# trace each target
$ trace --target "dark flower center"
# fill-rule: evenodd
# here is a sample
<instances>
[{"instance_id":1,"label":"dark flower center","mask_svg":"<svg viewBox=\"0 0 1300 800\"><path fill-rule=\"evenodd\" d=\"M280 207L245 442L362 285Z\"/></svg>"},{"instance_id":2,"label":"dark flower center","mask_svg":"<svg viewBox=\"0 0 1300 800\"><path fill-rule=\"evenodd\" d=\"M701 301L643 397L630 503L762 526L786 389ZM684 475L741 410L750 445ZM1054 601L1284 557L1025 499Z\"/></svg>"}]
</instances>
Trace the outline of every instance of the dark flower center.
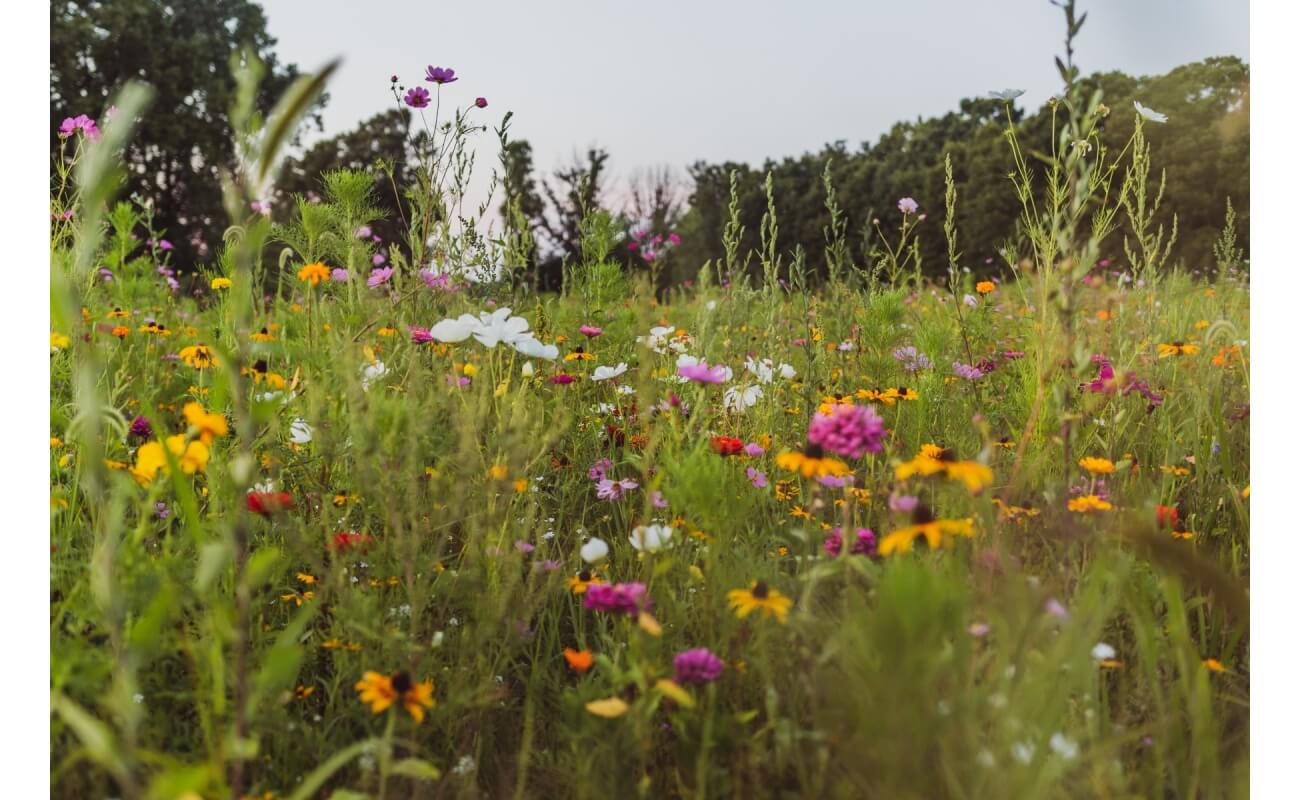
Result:
<instances>
[{"instance_id":1,"label":"dark flower center","mask_svg":"<svg viewBox=\"0 0 1300 800\"><path fill-rule=\"evenodd\" d=\"M898 386L897 389L898 394L905 396L908 392L908 388L905 386Z\"/></svg>"},{"instance_id":2,"label":"dark flower center","mask_svg":"<svg viewBox=\"0 0 1300 800\"><path fill-rule=\"evenodd\" d=\"M756 583L751 592L752 596L756 599L762 600L767 598L769 594L769 588L763 580Z\"/></svg>"},{"instance_id":3,"label":"dark flower center","mask_svg":"<svg viewBox=\"0 0 1300 800\"><path fill-rule=\"evenodd\" d=\"M824 450L820 444L810 442L806 444L803 452L806 457L813 459L822 459L825 455Z\"/></svg>"},{"instance_id":4,"label":"dark flower center","mask_svg":"<svg viewBox=\"0 0 1300 800\"><path fill-rule=\"evenodd\" d=\"M391 677L392 687L397 694L402 695L411 689L413 685L409 674L404 671L397 671Z\"/></svg>"},{"instance_id":5,"label":"dark flower center","mask_svg":"<svg viewBox=\"0 0 1300 800\"><path fill-rule=\"evenodd\" d=\"M268 365L265 359L258 359L253 365L253 371L260 374L267 373Z\"/></svg>"},{"instance_id":6,"label":"dark flower center","mask_svg":"<svg viewBox=\"0 0 1300 800\"><path fill-rule=\"evenodd\" d=\"M587 583L591 581L592 577L590 570L583 570L578 573L578 577L579 581L583 583Z\"/></svg>"},{"instance_id":7,"label":"dark flower center","mask_svg":"<svg viewBox=\"0 0 1300 800\"><path fill-rule=\"evenodd\" d=\"M936 457L936 459L942 462L953 462L957 460L955 452L950 448L943 448Z\"/></svg>"},{"instance_id":8,"label":"dark flower center","mask_svg":"<svg viewBox=\"0 0 1300 800\"><path fill-rule=\"evenodd\" d=\"M920 525L927 524L934 521L934 516L931 510L923 504L919 504L914 510L912 516L913 524Z\"/></svg>"},{"instance_id":9,"label":"dark flower center","mask_svg":"<svg viewBox=\"0 0 1300 800\"><path fill-rule=\"evenodd\" d=\"M263 335L269 335L269 332L267 327L263 327L259 332Z\"/></svg>"}]
</instances>

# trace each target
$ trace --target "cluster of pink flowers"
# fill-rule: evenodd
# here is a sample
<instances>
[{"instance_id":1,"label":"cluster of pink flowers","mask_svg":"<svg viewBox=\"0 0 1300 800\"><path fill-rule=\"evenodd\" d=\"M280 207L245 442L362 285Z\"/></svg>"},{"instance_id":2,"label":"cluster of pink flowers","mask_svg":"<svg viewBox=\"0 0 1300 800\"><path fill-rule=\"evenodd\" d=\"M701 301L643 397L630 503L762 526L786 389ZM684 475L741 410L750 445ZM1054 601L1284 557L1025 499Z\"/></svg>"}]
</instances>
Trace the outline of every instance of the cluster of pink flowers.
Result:
<instances>
[{"instance_id":1,"label":"cluster of pink flowers","mask_svg":"<svg viewBox=\"0 0 1300 800\"><path fill-rule=\"evenodd\" d=\"M829 414L816 414L810 422L807 438L809 443L818 445L825 451L853 458L860 458L869 453L876 453L882 451L885 434L884 420L869 406L858 406L836 405Z\"/></svg>"},{"instance_id":2,"label":"cluster of pink flowers","mask_svg":"<svg viewBox=\"0 0 1300 800\"><path fill-rule=\"evenodd\" d=\"M876 553L877 540L872 530L864 528L856 530L856 538L850 550L852 554L874 557ZM835 527L823 542L824 551L833 556L839 556L843 546L843 534L841 528Z\"/></svg>"},{"instance_id":3,"label":"cluster of pink flowers","mask_svg":"<svg viewBox=\"0 0 1300 800\"><path fill-rule=\"evenodd\" d=\"M641 583L623 583L619 584L596 584L589 586L584 594L584 608L595 611L632 616L636 616L640 611L652 608L652 602L648 596L645 585Z\"/></svg>"},{"instance_id":4,"label":"cluster of pink flowers","mask_svg":"<svg viewBox=\"0 0 1300 800\"><path fill-rule=\"evenodd\" d=\"M98 140L101 135L95 121L84 114L73 117L65 118L59 128L59 137L66 139L79 132L88 139L92 141Z\"/></svg>"},{"instance_id":5,"label":"cluster of pink flowers","mask_svg":"<svg viewBox=\"0 0 1300 800\"><path fill-rule=\"evenodd\" d=\"M681 237L675 232L670 232L666 238L660 234L651 235L647 227L637 227L631 231L630 236L632 240L628 244L628 249L639 253L642 259L648 263L655 261L672 248L681 244Z\"/></svg>"},{"instance_id":6,"label":"cluster of pink flowers","mask_svg":"<svg viewBox=\"0 0 1300 800\"><path fill-rule=\"evenodd\" d=\"M725 668L725 663L707 648L694 648L678 654L673 660L674 676L676 682L680 683L700 685L710 683L718 679L722 674Z\"/></svg>"}]
</instances>

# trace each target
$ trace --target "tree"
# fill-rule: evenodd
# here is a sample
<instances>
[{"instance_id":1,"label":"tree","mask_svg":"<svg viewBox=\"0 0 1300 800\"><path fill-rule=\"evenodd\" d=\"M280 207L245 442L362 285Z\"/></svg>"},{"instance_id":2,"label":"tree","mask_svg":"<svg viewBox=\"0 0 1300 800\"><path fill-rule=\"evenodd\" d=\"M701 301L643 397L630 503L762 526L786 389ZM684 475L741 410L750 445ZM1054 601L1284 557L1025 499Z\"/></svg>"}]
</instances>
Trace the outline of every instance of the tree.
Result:
<instances>
[{"instance_id":1,"label":"tree","mask_svg":"<svg viewBox=\"0 0 1300 800\"><path fill-rule=\"evenodd\" d=\"M129 78L149 82L155 90L154 102L124 155L129 173L128 190L153 206L155 225L164 228L175 249L176 262L183 265L212 256L225 224L219 176L221 168L231 166L234 158L229 112L236 89L230 75L231 57L246 50L256 55L265 65L265 76L258 89L257 105L264 115L299 73L295 65L280 65L273 51L275 39L268 35L263 10L250 0L55 0L51 6L51 131L66 117L82 113L101 117L111 94Z\"/></svg>"}]
</instances>

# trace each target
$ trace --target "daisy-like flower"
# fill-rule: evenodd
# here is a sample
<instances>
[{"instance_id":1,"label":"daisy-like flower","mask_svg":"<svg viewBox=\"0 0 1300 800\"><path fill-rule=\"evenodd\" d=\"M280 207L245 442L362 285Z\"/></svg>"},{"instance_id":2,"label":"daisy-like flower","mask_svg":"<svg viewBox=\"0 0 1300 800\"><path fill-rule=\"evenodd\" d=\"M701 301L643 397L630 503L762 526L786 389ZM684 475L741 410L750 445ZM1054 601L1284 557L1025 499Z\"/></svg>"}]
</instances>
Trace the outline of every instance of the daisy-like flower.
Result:
<instances>
[{"instance_id":1,"label":"daisy-like flower","mask_svg":"<svg viewBox=\"0 0 1300 800\"><path fill-rule=\"evenodd\" d=\"M850 550L851 554L864 555L870 557L876 554L877 546L875 534L871 529L861 528L855 532L855 540ZM843 536L842 529L837 527L833 529L823 543L823 548L830 556L839 556L843 547Z\"/></svg>"},{"instance_id":2,"label":"daisy-like flower","mask_svg":"<svg viewBox=\"0 0 1300 800\"><path fill-rule=\"evenodd\" d=\"M268 327L264 326L257 332L250 335L250 339L255 342L262 343L273 341L275 337L269 330Z\"/></svg>"},{"instance_id":3,"label":"daisy-like flower","mask_svg":"<svg viewBox=\"0 0 1300 800\"><path fill-rule=\"evenodd\" d=\"M204 442L198 439L187 442L184 434L167 437L165 441L167 450L177 461L182 472L188 475L205 472L210 456L210 450ZM159 472L169 473L167 457L163 449L163 443L152 441L141 446L136 452L136 463L131 469L131 473L141 485L147 485L152 482Z\"/></svg>"},{"instance_id":4,"label":"daisy-like flower","mask_svg":"<svg viewBox=\"0 0 1300 800\"><path fill-rule=\"evenodd\" d=\"M328 282L331 278L331 271L325 264L318 262L304 265L297 273L298 278L304 282L315 286L324 281Z\"/></svg>"},{"instance_id":5,"label":"daisy-like flower","mask_svg":"<svg viewBox=\"0 0 1300 800\"><path fill-rule=\"evenodd\" d=\"M604 583L602 579L590 570L585 569L580 571L575 575L570 577L567 581L567 585L571 593L575 595L580 595L585 594L590 587L596 585L600 585Z\"/></svg>"},{"instance_id":6,"label":"daisy-like flower","mask_svg":"<svg viewBox=\"0 0 1300 800\"><path fill-rule=\"evenodd\" d=\"M191 367L201 370L220 365L220 362L215 353L206 344L201 343L183 348L179 351L179 356L182 362Z\"/></svg>"},{"instance_id":7,"label":"daisy-like flower","mask_svg":"<svg viewBox=\"0 0 1300 800\"><path fill-rule=\"evenodd\" d=\"M1113 474L1116 466L1108 459L1099 457L1085 457L1079 460L1079 466L1090 473L1095 474Z\"/></svg>"},{"instance_id":8,"label":"daisy-like flower","mask_svg":"<svg viewBox=\"0 0 1300 800\"><path fill-rule=\"evenodd\" d=\"M211 444L214 439L226 436L229 432L229 426L224 415L207 412L198 402L190 402L185 405L183 409L184 416L190 427L197 430L200 441L204 444Z\"/></svg>"},{"instance_id":9,"label":"daisy-like flower","mask_svg":"<svg viewBox=\"0 0 1300 800\"><path fill-rule=\"evenodd\" d=\"M991 293L996 290L996 285L991 281L981 281L976 284L976 292L982 295Z\"/></svg>"},{"instance_id":10,"label":"daisy-like flower","mask_svg":"<svg viewBox=\"0 0 1300 800\"><path fill-rule=\"evenodd\" d=\"M1016 89L1004 89L1002 90L990 91L987 96L991 99L1000 100L1006 102L1014 100L1024 94L1024 90Z\"/></svg>"},{"instance_id":11,"label":"daisy-like flower","mask_svg":"<svg viewBox=\"0 0 1300 800\"><path fill-rule=\"evenodd\" d=\"M722 365L711 366L705 361L682 364L680 359L677 374L681 377L691 381L710 384L720 384L730 379L730 369Z\"/></svg>"},{"instance_id":12,"label":"daisy-like flower","mask_svg":"<svg viewBox=\"0 0 1300 800\"><path fill-rule=\"evenodd\" d=\"M602 335L603 329L599 327L585 324L579 328L580 333L589 338L594 338Z\"/></svg>"},{"instance_id":13,"label":"daisy-like flower","mask_svg":"<svg viewBox=\"0 0 1300 800\"><path fill-rule=\"evenodd\" d=\"M1110 510L1114 507L1110 502L1094 494L1087 494L1069 500L1067 506L1069 511L1080 513L1090 513L1096 511L1105 511Z\"/></svg>"},{"instance_id":14,"label":"daisy-like flower","mask_svg":"<svg viewBox=\"0 0 1300 800\"><path fill-rule=\"evenodd\" d=\"M599 499L617 501L626 493L637 488L639 483L631 479L616 480L604 478L597 482L596 494Z\"/></svg>"},{"instance_id":15,"label":"daisy-like flower","mask_svg":"<svg viewBox=\"0 0 1300 800\"><path fill-rule=\"evenodd\" d=\"M608 556L609 550L608 544L604 540L594 537L582 545L580 552L582 559L587 563L592 564L597 563L603 560Z\"/></svg>"},{"instance_id":16,"label":"daisy-like flower","mask_svg":"<svg viewBox=\"0 0 1300 800\"><path fill-rule=\"evenodd\" d=\"M923 539L930 549L949 546L955 536L973 537L975 533L973 519L935 519L929 510L923 506L918 506L913 513L913 524L891 532L880 541L879 552L882 556L910 552L918 539Z\"/></svg>"},{"instance_id":17,"label":"daisy-like flower","mask_svg":"<svg viewBox=\"0 0 1300 800\"><path fill-rule=\"evenodd\" d=\"M389 677L373 671L367 671L354 686L362 703L370 706L374 714L380 714L396 703L400 703L418 724L425 720L425 710L434 708L433 691L433 683L430 679L416 684L405 671L396 671Z\"/></svg>"},{"instance_id":18,"label":"daisy-like flower","mask_svg":"<svg viewBox=\"0 0 1300 800\"><path fill-rule=\"evenodd\" d=\"M788 471L797 472L806 478L813 478L827 475L836 476L851 474L851 469L844 463L828 456L820 445L809 443L802 452L797 451L782 453L776 459L777 466Z\"/></svg>"},{"instance_id":19,"label":"daisy-like flower","mask_svg":"<svg viewBox=\"0 0 1300 800\"><path fill-rule=\"evenodd\" d=\"M563 654L569 669L575 672L584 673L588 671L593 665L594 661L592 651L589 649L578 651L571 648L565 648Z\"/></svg>"},{"instance_id":20,"label":"daisy-like flower","mask_svg":"<svg viewBox=\"0 0 1300 800\"><path fill-rule=\"evenodd\" d=\"M656 552L668 546L674 532L673 528L665 525L653 524L646 526L638 526L634 528L629 537L629 541L638 552Z\"/></svg>"},{"instance_id":21,"label":"daisy-like flower","mask_svg":"<svg viewBox=\"0 0 1300 800\"><path fill-rule=\"evenodd\" d=\"M596 360L596 355L592 353L586 352L582 346L578 346L573 352L569 353L564 356L564 361L568 362L581 360L586 361Z\"/></svg>"},{"instance_id":22,"label":"daisy-like flower","mask_svg":"<svg viewBox=\"0 0 1300 800\"><path fill-rule=\"evenodd\" d=\"M742 388L736 387L730 387L724 391L723 404L726 410L733 413L743 413L748 409L753 407L764 395L762 387L755 385Z\"/></svg>"},{"instance_id":23,"label":"daisy-like flower","mask_svg":"<svg viewBox=\"0 0 1300 800\"><path fill-rule=\"evenodd\" d=\"M1158 358L1162 359L1170 357L1188 355L1195 355L1200 349L1199 345L1186 343L1180 341L1176 341L1171 343L1162 343L1157 346Z\"/></svg>"},{"instance_id":24,"label":"daisy-like flower","mask_svg":"<svg viewBox=\"0 0 1300 800\"><path fill-rule=\"evenodd\" d=\"M747 588L730 590L727 595L729 605L739 619L743 619L756 610L760 611L764 619L776 618L779 623L784 624L793 601L774 588L770 587L763 581L755 581Z\"/></svg>"},{"instance_id":25,"label":"daisy-like flower","mask_svg":"<svg viewBox=\"0 0 1300 800\"><path fill-rule=\"evenodd\" d=\"M897 480L904 480L915 475L923 477L941 473L952 479L961 481L972 494L977 494L993 482L994 476L992 470L985 465L975 461L959 461L950 449L927 444L915 458L896 467L895 472Z\"/></svg>"},{"instance_id":26,"label":"daisy-like flower","mask_svg":"<svg viewBox=\"0 0 1300 800\"><path fill-rule=\"evenodd\" d=\"M430 103L430 92L422 87L412 87L406 94L403 99L406 104L412 108L421 109L428 107Z\"/></svg>"},{"instance_id":27,"label":"daisy-like flower","mask_svg":"<svg viewBox=\"0 0 1300 800\"><path fill-rule=\"evenodd\" d=\"M234 284L231 279L224 277L216 277L210 283L210 287L214 290L218 291L228 289Z\"/></svg>"},{"instance_id":28,"label":"daisy-like flower","mask_svg":"<svg viewBox=\"0 0 1300 800\"><path fill-rule=\"evenodd\" d=\"M1166 123L1168 118L1167 115L1160 113L1144 105L1138 101L1134 99L1134 108L1143 118L1156 123Z\"/></svg>"},{"instance_id":29,"label":"daisy-like flower","mask_svg":"<svg viewBox=\"0 0 1300 800\"><path fill-rule=\"evenodd\" d=\"M600 382L612 379L622 375L627 372L628 366L625 362L621 362L616 366L612 367L606 366L597 366L590 377L592 381Z\"/></svg>"}]
</instances>

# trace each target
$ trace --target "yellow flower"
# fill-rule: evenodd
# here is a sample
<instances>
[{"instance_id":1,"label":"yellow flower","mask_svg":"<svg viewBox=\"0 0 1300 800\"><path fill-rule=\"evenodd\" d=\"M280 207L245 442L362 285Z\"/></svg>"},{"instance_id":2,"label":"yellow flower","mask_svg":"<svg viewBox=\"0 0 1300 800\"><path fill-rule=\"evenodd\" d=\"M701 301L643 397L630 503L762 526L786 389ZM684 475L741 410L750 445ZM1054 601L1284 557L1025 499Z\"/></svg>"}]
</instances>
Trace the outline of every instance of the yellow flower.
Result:
<instances>
[{"instance_id":1,"label":"yellow flower","mask_svg":"<svg viewBox=\"0 0 1300 800\"><path fill-rule=\"evenodd\" d=\"M1219 660L1212 658L1205 658L1202 662L1206 668L1213 672L1220 673L1225 671L1225 667Z\"/></svg>"},{"instance_id":2,"label":"yellow flower","mask_svg":"<svg viewBox=\"0 0 1300 800\"><path fill-rule=\"evenodd\" d=\"M250 338L256 342L268 342L274 340L274 335L264 326L260 331L253 333Z\"/></svg>"},{"instance_id":3,"label":"yellow flower","mask_svg":"<svg viewBox=\"0 0 1300 800\"><path fill-rule=\"evenodd\" d=\"M1250 486L1248 483L1241 492L1241 497L1244 499L1249 499L1250 495Z\"/></svg>"},{"instance_id":4,"label":"yellow flower","mask_svg":"<svg viewBox=\"0 0 1300 800\"><path fill-rule=\"evenodd\" d=\"M220 361L214 352L203 343L182 348L179 352L180 359L187 365L200 370L219 365Z\"/></svg>"},{"instance_id":5,"label":"yellow flower","mask_svg":"<svg viewBox=\"0 0 1300 800\"><path fill-rule=\"evenodd\" d=\"M1173 356L1190 355L1194 355L1200 350L1199 345L1193 344L1189 344L1179 341L1168 344L1161 343L1157 346L1158 358L1165 358Z\"/></svg>"},{"instance_id":6,"label":"yellow flower","mask_svg":"<svg viewBox=\"0 0 1300 800\"><path fill-rule=\"evenodd\" d=\"M765 619L776 618L779 623L784 624L793 601L762 581L755 581L749 588L732 590L727 593L728 602L739 619L743 619L756 609L761 611Z\"/></svg>"},{"instance_id":7,"label":"yellow flower","mask_svg":"<svg viewBox=\"0 0 1300 800\"><path fill-rule=\"evenodd\" d=\"M845 464L835 459L825 456L819 445L810 445L802 452L786 452L779 455L776 460L778 467L790 471L799 473L806 478L811 478L829 475L838 477L850 474L852 470Z\"/></svg>"},{"instance_id":8,"label":"yellow flower","mask_svg":"<svg viewBox=\"0 0 1300 800\"><path fill-rule=\"evenodd\" d=\"M386 326L379 328L376 333L381 337L391 337L397 335L397 329L387 324Z\"/></svg>"},{"instance_id":9,"label":"yellow flower","mask_svg":"<svg viewBox=\"0 0 1300 800\"><path fill-rule=\"evenodd\" d=\"M473 364L465 363L462 367L462 373L467 377L472 377L476 376L478 370Z\"/></svg>"},{"instance_id":10,"label":"yellow flower","mask_svg":"<svg viewBox=\"0 0 1300 800\"><path fill-rule=\"evenodd\" d=\"M166 447L177 460L183 472L191 475L205 470L210 457L210 451L204 442L197 440L186 442L183 433L166 438ZM157 441L151 441L138 448L136 455L136 464L130 469L133 475L140 484L147 485L154 480L160 470L166 472L168 467L166 454L161 443Z\"/></svg>"},{"instance_id":11,"label":"yellow flower","mask_svg":"<svg viewBox=\"0 0 1300 800\"><path fill-rule=\"evenodd\" d=\"M205 444L210 444L215 438L222 437L228 434L229 430L228 423L222 414L207 413L199 403L191 402L185 405L183 411L185 418L191 427L198 429L200 441Z\"/></svg>"},{"instance_id":12,"label":"yellow flower","mask_svg":"<svg viewBox=\"0 0 1300 800\"><path fill-rule=\"evenodd\" d=\"M961 481L971 494L977 494L992 483L994 478L993 472L988 466L976 461L958 461L951 450L931 444L923 445L920 453L910 461L898 465L895 470L897 480L904 480L915 475L925 477L942 473L951 479Z\"/></svg>"},{"instance_id":13,"label":"yellow flower","mask_svg":"<svg viewBox=\"0 0 1300 800\"><path fill-rule=\"evenodd\" d=\"M567 584L569 589L574 595L583 595L591 585L598 585L604 583L600 577L595 575L590 571L585 569L568 579Z\"/></svg>"},{"instance_id":14,"label":"yellow flower","mask_svg":"<svg viewBox=\"0 0 1300 800\"><path fill-rule=\"evenodd\" d=\"M120 318L127 318L131 316L131 312L123 310L119 307L115 307L112 311L108 313L107 318L111 319Z\"/></svg>"},{"instance_id":15,"label":"yellow flower","mask_svg":"<svg viewBox=\"0 0 1300 800\"><path fill-rule=\"evenodd\" d=\"M976 284L976 291L980 294L987 294L993 292L997 286L991 281L981 281Z\"/></svg>"},{"instance_id":16,"label":"yellow flower","mask_svg":"<svg viewBox=\"0 0 1300 800\"><path fill-rule=\"evenodd\" d=\"M518 478L513 483L514 491L519 494L526 492L528 488L528 480L525 478Z\"/></svg>"},{"instance_id":17,"label":"yellow flower","mask_svg":"<svg viewBox=\"0 0 1300 800\"><path fill-rule=\"evenodd\" d=\"M883 556L898 553L906 553L911 551L917 539L923 538L930 549L949 546L954 536L973 537L975 533L973 519L933 519L929 510L921 506L913 514L913 524L893 531L881 539L878 552Z\"/></svg>"},{"instance_id":18,"label":"yellow flower","mask_svg":"<svg viewBox=\"0 0 1300 800\"><path fill-rule=\"evenodd\" d=\"M401 671L385 676L373 671L366 671L361 680L354 685L362 703L370 705L373 714L381 714L398 700L417 723L422 723L425 717L425 709L434 708L433 691L433 682L428 680L415 684L407 672Z\"/></svg>"},{"instance_id":19,"label":"yellow flower","mask_svg":"<svg viewBox=\"0 0 1300 800\"><path fill-rule=\"evenodd\" d=\"M1181 477L1190 475L1191 470L1186 467L1175 465L1160 465L1160 471L1165 474L1177 477Z\"/></svg>"},{"instance_id":20,"label":"yellow flower","mask_svg":"<svg viewBox=\"0 0 1300 800\"><path fill-rule=\"evenodd\" d=\"M508 467L503 464L495 464L488 469L488 477L493 480L504 480L508 477L509 471Z\"/></svg>"},{"instance_id":21,"label":"yellow flower","mask_svg":"<svg viewBox=\"0 0 1300 800\"><path fill-rule=\"evenodd\" d=\"M1089 494L1068 500L1068 510L1079 513L1089 513L1093 511L1104 511L1113 509L1112 504L1096 495Z\"/></svg>"},{"instance_id":22,"label":"yellow flower","mask_svg":"<svg viewBox=\"0 0 1300 800\"><path fill-rule=\"evenodd\" d=\"M312 575L304 573L297 573L296 578L300 582L307 585L312 585L317 582L317 578Z\"/></svg>"},{"instance_id":23,"label":"yellow flower","mask_svg":"<svg viewBox=\"0 0 1300 800\"><path fill-rule=\"evenodd\" d=\"M51 332L50 337L51 352L55 351L65 349L70 345L70 338L66 335L60 334L55 332Z\"/></svg>"},{"instance_id":24,"label":"yellow flower","mask_svg":"<svg viewBox=\"0 0 1300 800\"><path fill-rule=\"evenodd\" d=\"M331 272L329 268L322 263L318 262L313 262L315 263L307 264L298 271L297 275L299 279L305 282L309 282L312 286L316 286L322 281L329 282Z\"/></svg>"},{"instance_id":25,"label":"yellow flower","mask_svg":"<svg viewBox=\"0 0 1300 800\"><path fill-rule=\"evenodd\" d=\"M231 279L224 277L213 278L210 285L213 290L222 290L230 288L232 285Z\"/></svg>"},{"instance_id":26,"label":"yellow flower","mask_svg":"<svg viewBox=\"0 0 1300 800\"><path fill-rule=\"evenodd\" d=\"M1097 457L1084 457L1078 462L1081 467L1092 474L1112 474L1115 469L1115 464L1108 459Z\"/></svg>"},{"instance_id":27,"label":"yellow flower","mask_svg":"<svg viewBox=\"0 0 1300 800\"><path fill-rule=\"evenodd\" d=\"M50 437L50 447L55 448L63 446L64 442L60 439L56 437Z\"/></svg>"},{"instance_id":28,"label":"yellow flower","mask_svg":"<svg viewBox=\"0 0 1300 800\"><path fill-rule=\"evenodd\" d=\"M313 599L314 593L310 591L304 592L300 595L296 592L292 591L288 593L281 595L280 599L285 602L294 602L297 607L301 607L304 601L309 601Z\"/></svg>"},{"instance_id":29,"label":"yellow flower","mask_svg":"<svg viewBox=\"0 0 1300 800\"><path fill-rule=\"evenodd\" d=\"M1210 323L1206 320L1201 320L1194 324L1195 329L1199 330L1203 329L1208 328Z\"/></svg>"}]
</instances>

